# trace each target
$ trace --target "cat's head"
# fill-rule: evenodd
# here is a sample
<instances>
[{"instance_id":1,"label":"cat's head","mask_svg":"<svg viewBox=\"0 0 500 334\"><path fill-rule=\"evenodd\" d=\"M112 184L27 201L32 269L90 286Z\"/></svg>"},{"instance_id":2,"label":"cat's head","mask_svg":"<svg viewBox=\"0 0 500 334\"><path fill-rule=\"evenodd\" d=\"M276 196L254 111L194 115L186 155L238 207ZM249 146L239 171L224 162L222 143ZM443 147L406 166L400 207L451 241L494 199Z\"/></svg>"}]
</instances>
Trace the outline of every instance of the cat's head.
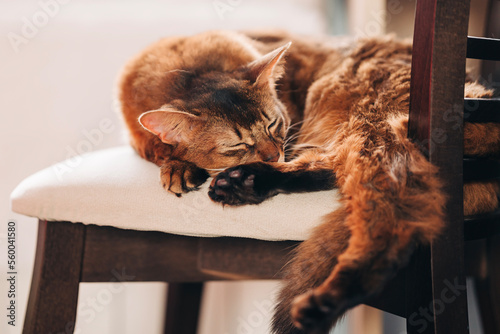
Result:
<instances>
[{"instance_id":1,"label":"cat's head","mask_svg":"<svg viewBox=\"0 0 500 334\"><path fill-rule=\"evenodd\" d=\"M275 83L283 71L282 56L291 44L290 43L269 53L256 60L229 72L217 71L204 72L188 71L179 71L176 77L181 79L172 84L179 85L178 93L169 104L158 109L144 113L139 117L139 121L144 128L159 137L161 141L172 146L172 156L178 159L192 162L203 168L210 169L222 169L240 164L261 161L275 162L284 160L284 141L290 121L284 106L278 99L275 88Z\"/></svg>"}]
</instances>

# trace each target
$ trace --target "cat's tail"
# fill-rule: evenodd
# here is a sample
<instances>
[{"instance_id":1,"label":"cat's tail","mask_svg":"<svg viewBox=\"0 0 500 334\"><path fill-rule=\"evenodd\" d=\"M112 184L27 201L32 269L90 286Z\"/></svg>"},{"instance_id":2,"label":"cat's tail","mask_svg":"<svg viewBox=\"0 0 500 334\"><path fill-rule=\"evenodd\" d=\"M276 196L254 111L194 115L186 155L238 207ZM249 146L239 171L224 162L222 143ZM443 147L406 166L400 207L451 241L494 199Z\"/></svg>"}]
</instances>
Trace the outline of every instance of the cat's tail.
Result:
<instances>
[{"instance_id":1,"label":"cat's tail","mask_svg":"<svg viewBox=\"0 0 500 334\"><path fill-rule=\"evenodd\" d=\"M441 191L441 184L436 175L437 170L401 132L392 144L397 145L399 150L390 151L384 148L361 155L351 155L353 161L344 161L350 172L340 188L344 198L344 208L328 216L325 222L317 228L312 237L302 244L286 270L286 284L280 294L273 322L273 330L275 334L325 333L346 310L361 303L368 297L379 291L398 269L406 264L415 246L420 243L427 243L440 232L444 224L442 218L445 198Z\"/></svg>"}]
</instances>

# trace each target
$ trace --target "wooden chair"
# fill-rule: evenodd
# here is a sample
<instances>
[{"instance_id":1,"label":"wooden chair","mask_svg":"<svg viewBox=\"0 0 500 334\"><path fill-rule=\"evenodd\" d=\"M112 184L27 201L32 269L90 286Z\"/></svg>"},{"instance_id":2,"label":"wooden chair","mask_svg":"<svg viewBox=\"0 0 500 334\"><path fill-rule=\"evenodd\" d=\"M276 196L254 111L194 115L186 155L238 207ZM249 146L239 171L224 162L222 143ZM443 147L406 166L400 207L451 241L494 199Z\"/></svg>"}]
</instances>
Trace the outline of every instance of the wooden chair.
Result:
<instances>
[{"instance_id":1,"label":"wooden chair","mask_svg":"<svg viewBox=\"0 0 500 334\"><path fill-rule=\"evenodd\" d=\"M500 333L500 287L495 283L500 281L500 243L491 235L500 233L499 211L486 217L471 217L463 219L463 175L468 180L475 172L492 177L499 177L498 161L463 160L462 112L454 114L456 122L451 124L442 117L449 110L463 109L466 48L468 57L486 57L484 51L497 50L493 59L499 60L498 41L479 39L467 39L469 0L419 0L417 5L412 70L410 123L409 136L421 144L432 162L440 168L449 198L446 210L448 225L442 237L432 243L431 247L418 249L407 268L403 269L380 295L369 300L367 304L406 318L408 333L468 334L467 293L462 287L465 283L465 240L484 240L472 242L471 250L484 257L487 268L470 265L480 277L477 283L487 333ZM165 333L176 334L195 334L203 282L215 280L258 279L278 279L280 270L289 258L290 251L299 243L285 241L277 242L232 238L205 238L181 236L157 232L144 232L66 222L52 222L40 221L34 271L23 333L72 332L76 316L79 282L109 282L124 278L135 281L164 281L169 283L168 305ZM500 109L498 100L490 101L478 100L479 109L466 120L475 122L498 121L498 114L490 116L489 110ZM443 300L443 291L450 289L449 284L459 285L455 298ZM422 315L422 308L430 309L432 315ZM458 129L451 128L458 123Z\"/></svg>"}]
</instances>

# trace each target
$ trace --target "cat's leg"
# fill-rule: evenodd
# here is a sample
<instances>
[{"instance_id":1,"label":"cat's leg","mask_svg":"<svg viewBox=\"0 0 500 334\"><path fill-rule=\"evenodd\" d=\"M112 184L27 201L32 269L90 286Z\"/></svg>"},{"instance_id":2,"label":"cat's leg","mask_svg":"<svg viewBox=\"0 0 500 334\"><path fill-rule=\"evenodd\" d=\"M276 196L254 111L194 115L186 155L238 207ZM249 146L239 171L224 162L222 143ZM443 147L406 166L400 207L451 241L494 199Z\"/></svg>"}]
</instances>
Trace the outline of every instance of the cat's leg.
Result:
<instances>
[{"instance_id":1,"label":"cat's leg","mask_svg":"<svg viewBox=\"0 0 500 334\"><path fill-rule=\"evenodd\" d=\"M206 181L210 174L206 170L201 168L190 162L170 159L163 162L160 168L161 172L160 176L163 188L179 197L184 193L198 189L198 187Z\"/></svg>"},{"instance_id":2,"label":"cat's leg","mask_svg":"<svg viewBox=\"0 0 500 334\"><path fill-rule=\"evenodd\" d=\"M381 240L386 238L390 241L380 240L368 240L353 233L345 252L338 256L336 265L324 282L295 298L290 306L291 318L292 323L298 328L306 331L319 330L330 329L333 323L349 309L362 303L368 297L378 292L389 279L393 277L399 268L405 265L417 242L398 243L398 237L393 235L380 235Z\"/></svg>"},{"instance_id":3,"label":"cat's leg","mask_svg":"<svg viewBox=\"0 0 500 334\"><path fill-rule=\"evenodd\" d=\"M196 189L207 180L209 174L206 170L199 167L192 163L173 159L170 158L171 152L171 147L162 142L155 136L144 131L139 131L131 134L131 144L141 157L160 166L160 178L162 186L168 191L178 196L182 194Z\"/></svg>"},{"instance_id":4,"label":"cat's leg","mask_svg":"<svg viewBox=\"0 0 500 334\"><path fill-rule=\"evenodd\" d=\"M228 169L218 174L213 180L210 187L209 194L210 198L216 202L231 205L257 204L279 193L292 193L309 192L333 189L336 184L335 172L330 168L325 157L317 154L308 154L307 157L303 156L290 162L284 163L269 163L259 162L236 166Z\"/></svg>"},{"instance_id":5,"label":"cat's leg","mask_svg":"<svg viewBox=\"0 0 500 334\"><path fill-rule=\"evenodd\" d=\"M303 334L307 332L294 326L291 314L291 310L293 302L296 297L305 293L311 289L319 286L329 275L337 264L337 260L339 255L344 252L347 247L350 236L350 232L345 224L345 220L347 213L343 207L331 213L325 217L325 223L319 226L314 230L309 238L298 246L294 252L294 258L283 268L284 285L277 297L277 302L274 311L272 323L272 334ZM317 332L323 334L328 333L331 326L336 319L330 318L330 322L323 322L323 325L318 328ZM314 314L310 314L310 318L314 318Z\"/></svg>"},{"instance_id":6,"label":"cat's leg","mask_svg":"<svg viewBox=\"0 0 500 334\"><path fill-rule=\"evenodd\" d=\"M170 157L172 150L170 146L164 143L157 137L148 132L141 130L142 131L137 130L135 131L130 131L130 138L131 136L130 144L141 157L160 166L162 165L164 161Z\"/></svg>"}]
</instances>

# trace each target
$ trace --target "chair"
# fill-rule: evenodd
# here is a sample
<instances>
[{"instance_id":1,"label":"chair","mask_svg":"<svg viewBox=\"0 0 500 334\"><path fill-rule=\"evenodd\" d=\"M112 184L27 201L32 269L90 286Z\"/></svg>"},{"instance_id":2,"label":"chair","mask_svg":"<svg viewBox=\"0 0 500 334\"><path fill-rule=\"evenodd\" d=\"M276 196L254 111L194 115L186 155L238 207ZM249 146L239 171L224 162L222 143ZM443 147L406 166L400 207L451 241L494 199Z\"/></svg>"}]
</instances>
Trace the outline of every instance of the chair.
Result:
<instances>
[{"instance_id":1,"label":"chair","mask_svg":"<svg viewBox=\"0 0 500 334\"><path fill-rule=\"evenodd\" d=\"M165 281L169 284L165 333L195 333L202 290L204 281L246 279L279 279L276 274L288 258L289 252L297 243L292 241L268 241L256 239L280 239L300 240L307 230L318 223L321 216L335 209L336 189L320 193L293 194L283 198L279 196L256 207L224 208L210 201L207 195L207 183L201 191L187 194L180 201L166 193L158 184L158 170L155 165L139 157L129 146L95 152L81 158L80 164L68 171L66 162L39 172L22 182L12 194L12 206L15 211L40 218L34 270L24 329L24 333L69 333L74 330L79 282ZM65 221L47 221L42 218L61 219L62 215L71 221L81 220L121 227L87 225ZM289 221L295 218L305 224L290 226ZM252 224L254 216L259 221L271 223L260 225ZM214 235L245 236L241 237L212 238ZM201 237L163 233L167 231L180 234L205 236ZM169 215L168 225L162 217ZM269 217L271 209L275 217ZM148 231L131 230L143 228ZM112 217L117 221L107 221Z\"/></svg>"},{"instance_id":2,"label":"chair","mask_svg":"<svg viewBox=\"0 0 500 334\"><path fill-rule=\"evenodd\" d=\"M484 39L467 39L467 27L469 0L418 0L416 15L412 72L409 136L421 145L431 162L439 166L449 199L446 211L448 226L442 237L432 243L431 247L417 250L407 268L401 270L380 295L369 300L367 304L406 318L408 333L468 333L467 306L467 293L465 288L466 259L470 259L471 272L480 276L477 284L487 333L500 333L500 288L494 284L500 280L500 242L491 235L500 233L499 211L486 216L463 218L463 178L470 179L476 176L500 177L498 161L463 160L462 113L457 113L459 129L454 130L442 115L457 106L463 109L463 83L465 79L466 46L468 56L486 58L485 51L495 50L493 59L498 60L499 41ZM139 281L165 281L170 283L165 333L195 334L203 282L214 280L257 279L276 279L290 252L299 243L295 241L270 241L229 237L210 238L182 236L159 232L125 230L117 228L66 222L48 222L42 219L39 226L35 265L24 329L23 333L72 332L76 315L79 282L106 282L121 279ZM466 120L477 122L498 121L498 114L491 116L490 110L500 108L499 100L487 101L475 101L480 108ZM466 248L465 240L471 241L469 254L482 255L488 266L487 270L477 265L478 260L463 256ZM456 292L455 298L443 299L443 291L450 291L450 284L455 284ZM429 315L422 316L421 308L433 310Z\"/></svg>"}]
</instances>

